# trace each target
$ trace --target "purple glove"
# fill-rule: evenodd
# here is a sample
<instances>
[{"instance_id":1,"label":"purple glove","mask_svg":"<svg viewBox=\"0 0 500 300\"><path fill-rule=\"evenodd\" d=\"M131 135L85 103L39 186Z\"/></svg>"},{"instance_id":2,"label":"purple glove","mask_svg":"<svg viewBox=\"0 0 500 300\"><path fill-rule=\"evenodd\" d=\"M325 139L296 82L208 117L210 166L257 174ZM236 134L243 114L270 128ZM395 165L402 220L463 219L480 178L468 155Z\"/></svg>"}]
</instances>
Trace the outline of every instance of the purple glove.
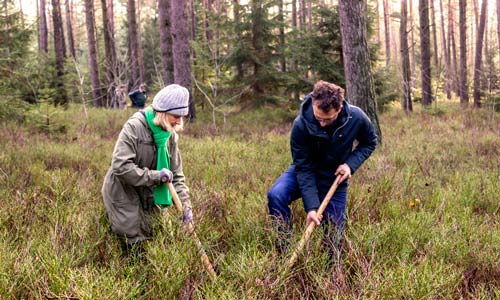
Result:
<instances>
[{"instance_id":1,"label":"purple glove","mask_svg":"<svg viewBox=\"0 0 500 300\"><path fill-rule=\"evenodd\" d=\"M183 223L185 224L192 223L193 221L193 214L191 208L187 207L184 209L183 218Z\"/></svg>"},{"instance_id":2,"label":"purple glove","mask_svg":"<svg viewBox=\"0 0 500 300\"><path fill-rule=\"evenodd\" d=\"M172 182L173 178L173 173L169 170L165 168L164 168L160 170L160 178L161 182Z\"/></svg>"}]
</instances>

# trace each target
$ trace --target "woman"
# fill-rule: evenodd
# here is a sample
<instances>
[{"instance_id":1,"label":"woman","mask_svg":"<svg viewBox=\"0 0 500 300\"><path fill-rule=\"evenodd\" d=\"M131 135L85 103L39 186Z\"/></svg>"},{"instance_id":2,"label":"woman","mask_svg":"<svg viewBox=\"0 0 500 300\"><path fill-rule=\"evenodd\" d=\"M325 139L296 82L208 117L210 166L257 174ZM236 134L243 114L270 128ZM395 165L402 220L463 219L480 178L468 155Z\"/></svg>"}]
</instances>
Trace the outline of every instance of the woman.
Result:
<instances>
[{"instance_id":1,"label":"woman","mask_svg":"<svg viewBox=\"0 0 500 300\"><path fill-rule=\"evenodd\" d=\"M176 131L182 128L183 122L182 117L188 114L189 91L176 83L163 88L154 98L152 105L132 115L122 128L114 149L111 165L105 177L102 189L103 200L111 226L111 230L123 239L125 249L139 242L152 238L150 219L153 214L172 204L172 199L165 182L172 182L184 207L183 222L192 222L192 215L189 190L185 184L185 178L182 169L182 162L178 147L178 136Z\"/></svg>"}]
</instances>

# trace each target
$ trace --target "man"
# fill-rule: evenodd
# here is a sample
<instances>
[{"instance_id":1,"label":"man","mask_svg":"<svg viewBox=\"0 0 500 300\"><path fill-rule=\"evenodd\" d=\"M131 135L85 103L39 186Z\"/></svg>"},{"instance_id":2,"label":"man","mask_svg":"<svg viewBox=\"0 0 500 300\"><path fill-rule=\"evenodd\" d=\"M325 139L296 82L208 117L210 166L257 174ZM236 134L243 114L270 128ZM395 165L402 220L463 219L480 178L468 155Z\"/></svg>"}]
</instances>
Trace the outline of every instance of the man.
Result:
<instances>
[{"instance_id":1,"label":"man","mask_svg":"<svg viewBox=\"0 0 500 300\"><path fill-rule=\"evenodd\" d=\"M135 90L130 93L129 92L129 97L132 103L132 107L141 109L144 108L147 99L146 86L145 84L141 84L138 89Z\"/></svg>"},{"instance_id":2,"label":"man","mask_svg":"<svg viewBox=\"0 0 500 300\"><path fill-rule=\"evenodd\" d=\"M292 230L290 204L295 200L302 197L305 210L307 214L306 223L314 222L317 226L321 221L317 214L317 210L335 179L336 175L341 175L340 183L325 211L323 226L325 233L325 242L331 257L342 249L341 234L343 229L348 187L348 180L351 176L371 154L377 146L377 137L373 126L366 114L359 108L349 104L344 99L344 90L336 85L325 81L319 81L314 85L313 92L306 97L301 105L300 114L295 120L291 132L291 150L293 163L277 180L268 193L268 206L270 215L278 222L278 230L281 235L277 242L277 250L281 253L287 249Z\"/></svg>"}]
</instances>

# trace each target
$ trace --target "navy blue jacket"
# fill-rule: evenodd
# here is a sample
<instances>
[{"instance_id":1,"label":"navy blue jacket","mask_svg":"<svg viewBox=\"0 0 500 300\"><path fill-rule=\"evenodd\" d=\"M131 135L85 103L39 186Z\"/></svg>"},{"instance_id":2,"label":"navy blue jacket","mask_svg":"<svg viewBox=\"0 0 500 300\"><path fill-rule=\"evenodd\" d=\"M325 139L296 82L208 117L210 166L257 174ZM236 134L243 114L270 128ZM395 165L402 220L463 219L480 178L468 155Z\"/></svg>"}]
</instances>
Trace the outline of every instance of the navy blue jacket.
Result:
<instances>
[{"instance_id":1,"label":"navy blue jacket","mask_svg":"<svg viewBox=\"0 0 500 300\"><path fill-rule=\"evenodd\" d=\"M312 100L310 93L304 100L301 106L299 115L294 121L291 133L291 150L293 163L303 200L305 211L318 210L320 203L319 194L326 195L335 178L334 174L339 165L346 163L350 167L352 175L371 154L377 146L377 137L373 125L365 113L359 108L344 101L342 110L330 129L330 134L320 125L313 115ZM348 185L347 179L338 186L338 191L346 190Z\"/></svg>"}]
</instances>

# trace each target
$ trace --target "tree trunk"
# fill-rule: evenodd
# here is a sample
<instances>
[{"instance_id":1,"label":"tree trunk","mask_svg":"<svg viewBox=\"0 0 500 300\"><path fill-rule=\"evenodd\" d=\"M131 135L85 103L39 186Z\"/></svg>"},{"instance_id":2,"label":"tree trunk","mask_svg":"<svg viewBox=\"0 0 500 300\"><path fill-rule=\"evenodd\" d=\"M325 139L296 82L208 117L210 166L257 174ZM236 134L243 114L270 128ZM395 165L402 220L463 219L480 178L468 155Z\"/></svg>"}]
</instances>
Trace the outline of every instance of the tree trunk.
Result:
<instances>
[{"instance_id":1,"label":"tree trunk","mask_svg":"<svg viewBox=\"0 0 500 300\"><path fill-rule=\"evenodd\" d=\"M24 14L23 9L22 0L19 0L19 4L20 14L21 24L24 29L25 24L24 19Z\"/></svg>"},{"instance_id":2,"label":"tree trunk","mask_svg":"<svg viewBox=\"0 0 500 300\"><path fill-rule=\"evenodd\" d=\"M190 38L190 43L194 43L194 42L196 39L196 14L194 0L190 0L190 19L191 23L190 30L191 35ZM193 65L196 65L196 53L195 49L192 49L191 48Z\"/></svg>"},{"instance_id":3,"label":"tree trunk","mask_svg":"<svg viewBox=\"0 0 500 300\"><path fill-rule=\"evenodd\" d=\"M256 54L262 53L264 47L263 43L263 32L262 23L263 9L261 0L252 0L252 5L251 10L253 15L252 18L252 45L254 50ZM254 70L254 78L253 89L256 95L260 95L264 93L264 89L261 85L258 79L262 68L260 64L257 60L254 60L253 68ZM305 7L302 7L302 14L305 18L305 14L303 14ZM305 0L302 2L305 3Z\"/></svg>"},{"instance_id":4,"label":"tree trunk","mask_svg":"<svg viewBox=\"0 0 500 300\"><path fill-rule=\"evenodd\" d=\"M313 3L312 5L312 0L308 0L307 16L308 32L311 32L312 30L312 9Z\"/></svg>"},{"instance_id":5,"label":"tree trunk","mask_svg":"<svg viewBox=\"0 0 500 300\"><path fill-rule=\"evenodd\" d=\"M381 42L380 23L380 15L379 0L375 0L375 8L376 14L375 19L376 17L376 24L375 22L376 28L377 38L377 42L380 46Z\"/></svg>"},{"instance_id":6,"label":"tree trunk","mask_svg":"<svg viewBox=\"0 0 500 300\"><path fill-rule=\"evenodd\" d=\"M182 85L190 91L189 112L188 119L193 120L196 118L195 105L192 94L191 69L190 58L189 35L189 29L187 25L187 0L172 0L172 11L171 17L172 23L172 38L173 42L172 46L173 50L174 68L174 79L175 83Z\"/></svg>"},{"instance_id":7,"label":"tree trunk","mask_svg":"<svg viewBox=\"0 0 500 300\"><path fill-rule=\"evenodd\" d=\"M65 70L64 72L65 49L63 27L63 23L61 15L60 3L59 0L52 0L52 14L54 38L54 42L56 69L56 75L55 82L56 93L54 97L54 103L57 105L67 105L68 101L67 94L64 85L64 78Z\"/></svg>"},{"instance_id":8,"label":"tree trunk","mask_svg":"<svg viewBox=\"0 0 500 300\"><path fill-rule=\"evenodd\" d=\"M444 17L444 13L442 1L444 0L439 0L440 10L441 29L443 50L445 62L445 90L447 97L447 99L451 99L451 75L450 56L449 47L447 46L446 35Z\"/></svg>"},{"instance_id":9,"label":"tree trunk","mask_svg":"<svg viewBox=\"0 0 500 300\"><path fill-rule=\"evenodd\" d=\"M285 29L283 11L283 0L279 0L278 5L279 13L278 11L279 32L280 54L280 70L282 73L286 72L285 48L286 47L285 42Z\"/></svg>"},{"instance_id":10,"label":"tree trunk","mask_svg":"<svg viewBox=\"0 0 500 300\"><path fill-rule=\"evenodd\" d=\"M385 44L386 66L389 66L391 58L391 51L390 34L390 30L389 26L390 24L389 13L388 0L383 0L384 20Z\"/></svg>"},{"instance_id":11,"label":"tree trunk","mask_svg":"<svg viewBox=\"0 0 500 300\"><path fill-rule=\"evenodd\" d=\"M300 5L299 14L299 25L300 29L305 31L305 27L306 11L306 0L299 0Z\"/></svg>"},{"instance_id":12,"label":"tree trunk","mask_svg":"<svg viewBox=\"0 0 500 300\"><path fill-rule=\"evenodd\" d=\"M46 9L46 0L40 0L39 15L40 15L39 20L39 28L40 48L42 52L48 53L48 30L47 26Z\"/></svg>"},{"instance_id":13,"label":"tree trunk","mask_svg":"<svg viewBox=\"0 0 500 300\"><path fill-rule=\"evenodd\" d=\"M172 25L171 20L171 9L169 0L158 0L159 20L160 48L162 66L161 71L162 77L164 85L174 83L174 65L172 47L172 40L171 29Z\"/></svg>"},{"instance_id":14,"label":"tree trunk","mask_svg":"<svg viewBox=\"0 0 500 300\"><path fill-rule=\"evenodd\" d=\"M75 58L75 46L73 34L72 23L72 15L70 2L69 0L65 0L66 21L67 33L68 44L70 53L73 58Z\"/></svg>"},{"instance_id":15,"label":"tree trunk","mask_svg":"<svg viewBox=\"0 0 500 300\"><path fill-rule=\"evenodd\" d=\"M209 16L212 11L212 4L211 0L203 0L204 12L204 26L205 36L207 43L210 43L212 41L213 37L212 30L211 32L210 25Z\"/></svg>"},{"instance_id":16,"label":"tree trunk","mask_svg":"<svg viewBox=\"0 0 500 300\"><path fill-rule=\"evenodd\" d=\"M291 0L292 2L292 17L291 15L292 30L294 30L294 32L297 28L297 0ZM289 71L294 72L296 69L297 63L295 53L292 53L292 56L290 62Z\"/></svg>"},{"instance_id":17,"label":"tree trunk","mask_svg":"<svg viewBox=\"0 0 500 300\"><path fill-rule=\"evenodd\" d=\"M410 12L410 16L411 44L411 70L416 71L416 64L415 43L414 34L415 28L414 24L413 11L413 4L412 0L409 0Z\"/></svg>"},{"instance_id":18,"label":"tree trunk","mask_svg":"<svg viewBox=\"0 0 500 300\"><path fill-rule=\"evenodd\" d=\"M439 64L438 46L437 41L437 28L436 30L437 25L435 16L435 12L434 1L436 0L430 0L430 5L432 26L433 46L433 59L436 70L437 68L438 70Z\"/></svg>"},{"instance_id":19,"label":"tree trunk","mask_svg":"<svg viewBox=\"0 0 500 300\"><path fill-rule=\"evenodd\" d=\"M497 0L496 3L497 21L497 29L498 47L500 53L500 0Z\"/></svg>"},{"instance_id":20,"label":"tree trunk","mask_svg":"<svg viewBox=\"0 0 500 300\"><path fill-rule=\"evenodd\" d=\"M86 19L87 37L89 53L88 59L89 63L90 71L90 75L92 91L93 101L95 107L101 107L102 105L101 87L100 87L98 67L97 60L97 50L94 27L95 25L94 11L93 0L85 0L85 13Z\"/></svg>"},{"instance_id":21,"label":"tree trunk","mask_svg":"<svg viewBox=\"0 0 500 300\"><path fill-rule=\"evenodd\" d=\"M422 104L424 107L430 105L432 102L431 72L430 63L431 58L430 47L429 13L428 0L419 0L419 12L420 34L421 65L422 96Z\"/></svg>"},{"instance_id":22,"label":"tree trunk","mask_svg":"<svg viewBox=\"0 0 500 300\"><path fill-rule=\"evenodd\" d=\"M143 56L142 37L142 30L141 13L142 9L141 0L140 0L136 3L138 3L137 14L137 40L138 60L139 72L140 80L141 84L146 82L145 81L145 69Z\"/></svg>"},{"instance_id":23,"label":"tree trunk","mask_svg":"<svg viewBox=\"0 0 500 300\"><path fill-rule=\"evenodd\" d=\"M460 89L458 77L458 69L459 69L457 57L457 48L455 40L455 19L454 8L451 4L451 0L449 0L448 3L449 22L448 23L449 29L450 53L451 53L450 58L450 62L452 62L452 86L454 91L457 96L460 96Z\"/></svg>"},{"instance_id":24,"label":"tree trunk","mask_svg":"<svg viewBox=\"0 0 500 300\"><path fill-rule=\"evenodd\" d=\"M473 96L474 98L474 107L477 108L481 107L480 94L480 83L481 73L482 55L483 39L485 30L486 14L487 0L482 0L481 12L479 25L477 34L476 43L475 63L474 74L474 80L473 78L474 86Z\"/></svg>"},{"instance_id":25,"label":"tree trunk","mask_svg":"<svg viewBox=\"0 0 500 300\"><path fill-rule=\"evenodd\" d=\"M358 106L366 113L374 124L379 141L383 140L378 120L377 111L377 105L375 99L374 84L371 72L371 67L367 42L366 11L366 3L362 0L339 0L339 12L341 29L343 57L345 73L345 78L348 98L354 105Z\"/></svg>"},{"instance_id":26,"label":"tree trunk","mask_svg":"<svg viewBox=\"0 0 500 300\"><path fill-rule=\"evenodd\" d=\"M234 28L237 39L240 39L242 35L241 30L241 15L240 17L241 11L241 6L239 0L233 0L233 4L234 24L235 24ZM236 76L237 80L241 80L242 79L244 74L243 67L242 63L239 61L237 62L236 63Z\"/></svg>"},{"instance_id":27,"label":"tree trunk","mask_svg":"<svg viewBox=\"0 0 500 300\"><path fill-rule=\"evenodd\" d=\"M105 52L105 65L107 86L106 107L109 107L111 103L119 103L115 101L111 101L114 96L116 95L115 90L118 86L118 82L115 83L115 74L117 75L118 72L116 68L117 64L115 43L114 42L114 34L112 25L113 21L109 18L114 14L110 11L113 7L108 7L109 4L107 0L101 0L102 15L103 23L103 32Z\"/></svg>"},{"instance_id":28,"label":"tree trunk","mask_svg":"<svg viewBox=\"0 0 500 300\"><path fill-rule=\"evenodd\" d=\"M130 60L130 65L132 85L133 87L137 87L139 85L144 82L140 76L139 55L139 49L137 27L135 1L136 0L128 0L127 10L128 22L128 30L129 40L130 54L129 52Z\"/></svg>"},{"instance_id":29,"label":"tree trunk","mask_svg":"<svg viewBox=\"0 0 500 300\"><path fill-rule=\"evenodd\" d=\"M467 70L467 55L466 32L466 0L459 0L459 22L460 44L460 84L459 82L460 90L460 102L463 106L467 106L469 101L468 96Z\"/></svg>"},{"instance_id":30,"label":"tree trunk","mask_svg":"<svg viewBox=\"0 0 500 300\"><path fill-rule=\"evenodd\" d=\"M409 55L407 23L407 4L406 0L401 0L401 14L400 33L401 57L402 65L403 87L402 85L403 97L402 106L406 113L412 111L411 92L411 72L410 68Z\"/></svg>"}]
</instances>

